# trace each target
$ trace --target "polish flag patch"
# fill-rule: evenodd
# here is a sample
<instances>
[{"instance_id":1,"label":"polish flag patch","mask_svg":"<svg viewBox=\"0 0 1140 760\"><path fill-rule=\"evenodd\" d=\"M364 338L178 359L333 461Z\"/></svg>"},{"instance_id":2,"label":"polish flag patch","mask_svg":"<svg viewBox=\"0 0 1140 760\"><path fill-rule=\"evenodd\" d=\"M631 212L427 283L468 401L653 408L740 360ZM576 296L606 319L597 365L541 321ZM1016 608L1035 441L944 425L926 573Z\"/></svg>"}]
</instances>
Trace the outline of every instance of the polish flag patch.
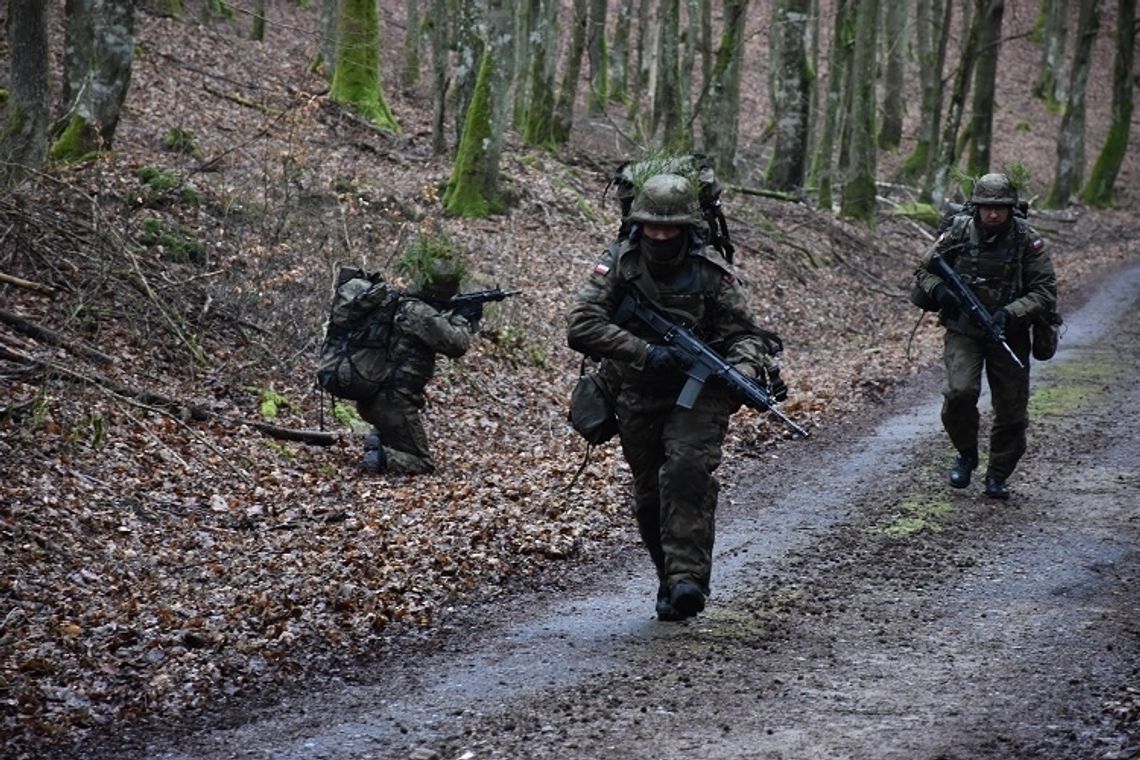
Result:
<instances>
[{"instance_id":1,"label":"polish flag patch","mask_svg":"<svg viewBox=\"0 0 1140 760\"><path fill-rule=\"evenodd\" d=\"M1031 245L1034 250L1041 250L1044 246L1044 242L1042 238L1037 238L1032 241Z\"/></svg>"},{"instance_id":2,"label":"polish flag patch","mask_svg":"<svg viewBox=\"0 0 1140 760\"><path fill-rule=\"evenodd\" d=\"M602 262L598 262L593 270L593 274L603 277L607 275L610 270L609 266Z\"/></svg>"}]
</instances>

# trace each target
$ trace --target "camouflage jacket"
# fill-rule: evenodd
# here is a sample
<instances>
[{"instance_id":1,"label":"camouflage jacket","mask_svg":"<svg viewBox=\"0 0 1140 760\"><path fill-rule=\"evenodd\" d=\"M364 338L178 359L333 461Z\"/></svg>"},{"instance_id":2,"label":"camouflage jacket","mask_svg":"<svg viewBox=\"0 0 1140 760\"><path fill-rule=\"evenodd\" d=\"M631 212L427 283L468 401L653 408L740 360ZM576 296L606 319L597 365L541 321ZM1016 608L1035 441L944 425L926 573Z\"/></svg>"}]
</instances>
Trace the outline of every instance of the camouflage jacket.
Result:
<instances>
[{"instance_id":1,"label":"camouflage jacket","mask_svg":"<svg viewBox=\"0 0 1140 760\"><path fill-rule=\"evenodd\" d=\"M951 227L938 238L932 251L925 256L915 274L918 287L930 296L942 279L926 270L930 258L936 250L951 264L982 304L992 312L1004 307L1013 319L1013 326L1026 327L1032 319L1044 319L1057 310L1057 289L1054 268L1044 242L1023 219L1016 217L1004 233L992 239L984 239L973 216L957 216ZM948 329L961 333L982 335L966 314L960 314L957 319L944 323Z\"/></svg>"},{"instance_id":2,"label":"camouflage jacket","mask_svg":"<svg viewBox=\"0 0 1140 760\"><path fill-rule=\"evenodd\" d=\"M394 372L389 384L417 395L422 394L424 388L435 372L437 354L443 354L451 358L461 357L469 349L470 335L467 320L461 316L440 311L428 303L413 296L403 295L396 309L389 346L389 360Z\"/></svg>"},{"instance_id":3,"label":"camouflage jacket","mask_svg":"<svg viewBox=\"0 0 1140 760\"><path fill-rule=\"evenodd\" d=\"M659 342L649 329L636 320L620 325L611 319L627 293L637 290L661 307L663 312L682 322L711 347L749 376L757 377L763 367L774 363L772 356L780 350L779 338L758 327L747 305L745 295L729 264L714 250L701 246L690 250L678 271L666 281L651 277L640 256L636 241L622 240L610 246L601 256L570 307L568 317L568 344L573 349L593 357L612 360L619 370L624 386L650 391L666 383L643 371L646 353L650 343Z\"/></svg>"}]
</instances>

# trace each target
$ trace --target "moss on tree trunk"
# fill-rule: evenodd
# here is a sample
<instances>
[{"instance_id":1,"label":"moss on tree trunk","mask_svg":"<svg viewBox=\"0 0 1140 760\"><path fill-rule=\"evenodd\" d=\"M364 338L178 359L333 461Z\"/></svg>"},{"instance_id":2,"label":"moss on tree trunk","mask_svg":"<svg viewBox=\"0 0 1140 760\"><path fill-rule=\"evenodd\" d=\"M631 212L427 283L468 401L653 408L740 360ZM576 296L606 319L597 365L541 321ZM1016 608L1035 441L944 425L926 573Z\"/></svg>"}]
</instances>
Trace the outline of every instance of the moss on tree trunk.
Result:
<instances>
[{"instance_id":1,"label":"moss on tree trunk","mask_svg":"<svg viewBox=\"0 0 1140 760\"><path fill-rule=\"evenodd\" d=\"M331 100L348 105L381 128L399 134L400 129L385 100L379 75L379 20L375 0L342 0L338 29L337 59L330 94Z\"/></svg>"},{"instance_id":2,"label":"moss on tree trunk","mask_svg":"<svg viewBox=\"0 0 1140 760\"><path fill-rule=\"evenodd\" d=\"M462 134L453 169L443 200L444 209L451 214L463 217L484 217L501 209L502 205L497 186L497 177L491 175L490 169L496 162L489 160L488 149L493 143L491 134L492 116L492 102L491 83L494 72L493 55L488 51L484 55L480 66L472 99L467 111Z\"/></svg>"},{"instance_id":3,"label":"moss on tree trunk","mask_svg":"<svg viewBox=\"0 0 1140 760\"><path fill-rule=\"evenodd\" d=\"M97 154L101 148L101 142L96 129L87 119L77 114L71 117L62 133L49 149L49 157L52 161L65 162L77 162L85 160Z\"/></svg>"}]
</instances>

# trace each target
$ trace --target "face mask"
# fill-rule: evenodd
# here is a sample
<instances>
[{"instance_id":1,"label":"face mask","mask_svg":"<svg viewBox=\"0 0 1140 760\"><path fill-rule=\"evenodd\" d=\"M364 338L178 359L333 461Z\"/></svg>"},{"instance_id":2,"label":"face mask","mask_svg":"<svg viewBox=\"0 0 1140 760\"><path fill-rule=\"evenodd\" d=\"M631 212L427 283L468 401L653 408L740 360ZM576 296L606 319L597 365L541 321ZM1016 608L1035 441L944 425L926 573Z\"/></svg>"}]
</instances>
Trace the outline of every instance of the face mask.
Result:
<instances>
[{"instance_id":1,"label":"face mask","mask_svg":"<svg viewBox=\"0 0 1140 760\"><path fill-rule=\"evenodd\" d=\"M684 251L685 243L685 235L682 233L666 240L656 240L643 236L639 240L640 250L651 264L663 264L674 263Z\"/></svg>"}]
</instances>

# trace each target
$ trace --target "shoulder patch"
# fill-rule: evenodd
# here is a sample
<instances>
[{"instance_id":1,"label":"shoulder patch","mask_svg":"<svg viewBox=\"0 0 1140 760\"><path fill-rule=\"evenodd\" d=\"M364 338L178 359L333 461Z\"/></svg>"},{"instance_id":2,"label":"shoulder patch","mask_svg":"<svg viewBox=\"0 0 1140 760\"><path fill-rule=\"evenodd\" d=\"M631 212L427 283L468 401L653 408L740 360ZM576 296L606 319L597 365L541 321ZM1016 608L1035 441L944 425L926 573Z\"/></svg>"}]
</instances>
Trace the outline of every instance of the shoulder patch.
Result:
<instances>
[{"instance_id":1,"label":"shoulder patch","mask_svg":"<svg viewBox=\"0 0 1140 760\"><path fill-rule=\"evenodd\" d=\"M723 280L722 281L724 286L729 287L733 285L735 281L735 277L731 274L726 272L723 276Z\"/></svg>"},{"instance_id":2,"label":"shoulder patch","mask_svg":"<svg viewBox=\"0 0 1140 760\"><path fill-rule=\"evenodd\" d=\"M1034 251L1039 251L1043 249L1045 244L1043 239L1039 237L1032 238L1030 245Z\"/></svg>"},{"instance_id":3,"label":"shoulder patch","mask_svg":"<svg viewBox=\"0 0 1140 760\"><path fill-rule=\"evenodd\" d=\"M610 268L605 262L598 262L595 266L593 270L592 274L597 276L604 277L608 275Z\"/></svg>"}]
</instances>

